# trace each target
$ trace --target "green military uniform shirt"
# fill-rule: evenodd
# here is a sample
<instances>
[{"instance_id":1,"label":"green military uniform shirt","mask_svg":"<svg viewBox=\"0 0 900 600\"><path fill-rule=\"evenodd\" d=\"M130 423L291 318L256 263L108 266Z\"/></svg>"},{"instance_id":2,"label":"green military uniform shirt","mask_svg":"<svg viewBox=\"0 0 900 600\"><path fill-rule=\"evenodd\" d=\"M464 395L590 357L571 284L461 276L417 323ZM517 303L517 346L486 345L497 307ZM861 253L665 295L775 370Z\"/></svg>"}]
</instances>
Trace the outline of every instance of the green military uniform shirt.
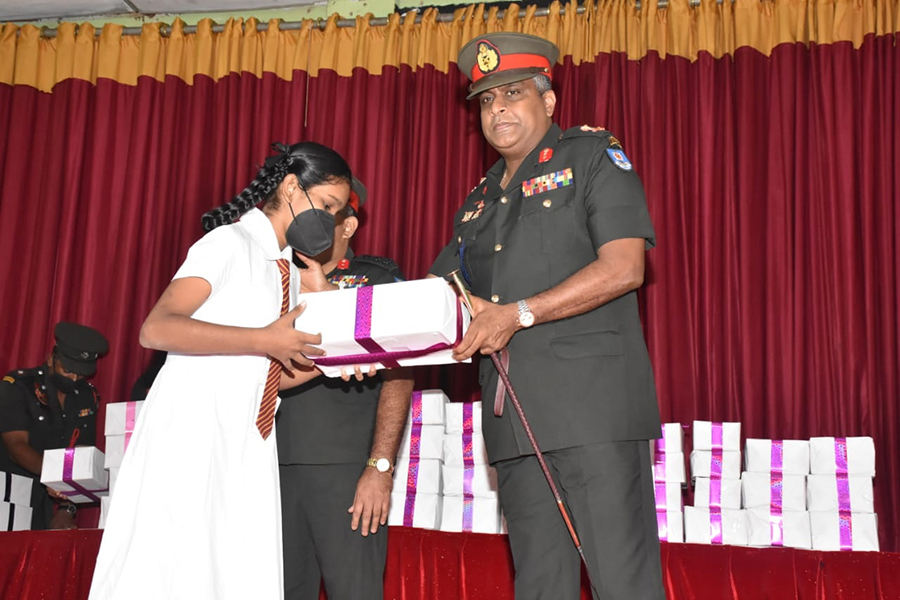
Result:
<instances>
[{"instance_id":1,"label":"green military uniform shirt","mask_svg":"<svg viewBox=\"0 0 900 600\"><path fill-rule=\"evenodd\" d=\"M625 238L644 238L649 248L656 240L640 181L617 141L608 132L586 127L562 131L555 123L513 176L506 190L499 186L506 162L499 160L472 191L454 218L454 237L441 252L429 271L440 277L459 267L475 295L500 304L513 303L550 289L598 258L596 250L609 241ZM652 372L639 318L636 292L631 292L587 313L518 331L509 342L510 363L509 374L541 449L547 451L596 442L655 438L659 436L659 417ZM481 360L480 378L484 403L483 428L490 461L534 453L515 412L509 405L498 419L491 411L499 376L489 360Z\"/></svg>"}]
</instances>

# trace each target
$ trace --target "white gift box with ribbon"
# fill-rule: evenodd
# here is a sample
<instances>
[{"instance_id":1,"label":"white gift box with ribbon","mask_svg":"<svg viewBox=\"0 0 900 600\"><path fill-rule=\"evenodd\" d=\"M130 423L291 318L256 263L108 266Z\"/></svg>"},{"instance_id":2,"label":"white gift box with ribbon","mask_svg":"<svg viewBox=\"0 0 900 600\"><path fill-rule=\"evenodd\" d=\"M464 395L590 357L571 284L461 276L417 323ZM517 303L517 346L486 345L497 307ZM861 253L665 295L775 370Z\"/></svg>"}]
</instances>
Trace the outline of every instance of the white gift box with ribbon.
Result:
<instances>
[{"instance_id":1,"label":"white gift box with ribbon","mask_svg":"<svg viewBox=\"0 0 900 600\"><path fill-rule=\"evenodd\" d=\"M295 327L302 331L321 332L322 342L318 346L326 351L325 357L311 357L322 372L329 377L339 377L343 368L352 370L354 365L375 365L377 369L401 366L452 364L459 362L452 358L452 348L461 341L468 326L470 317L447 282L439 277L370 286L301 294L300 300L307 303L306 310L295 320Z\"/></svg>"},{"instance_id":2,"label":"white gift box with ribbon","mask_svg":"<svg viewBox=\"0 0 900 600\"><path fill-rule=\"evenodd\" d=\"M446 407L446 433L462 433L469 423L468 427L470 431L478 432L482 432L482 401L470 402L472 403L458 402L449 402Z\"/></svg>"},{"instance_id":3,"label":"white gift box with ribbon","mask_svg":"<svg viewBox=\"0 0 900 600\"><path fill-rule=\"evenodd\" d=\"M658 534L660 541L672 543L684 543L684 520L682 510L656 510L657 518Z\"/></svg>"},{"instance_id":4,"label":"white gift box with ribbon","mask_svg":"<svg viewBox=\"0 0 900 600\"><path fill-rule=\"evenodd\" d=\"M0 501L0 531L23 531L31 529L32 513L32 508L27 505L20 505L10 502Z\"/></svg>"},{"instance_id":5,"label":"white gift box with ribbon","mask_svg":"<svg viewBox=\"0 0 900 600\"><path fill-rule=\"evenodd\" d=\"M684 521L685 541L689 543L746 546L748 542L748 532L746 516L744 510L706 508L700 507L686 506L684 510Z\"/></svg>"},{"instance_id":6,"label":"white gift box with ribbon","mask_svg":"<svg viewBox=\"0 0 900 600\"><path fill-rule=\"evenodd\" d=\"M474 464L465 466L446 464L442 470L443 484L443 495L448 496L461 496L470 495L476 498L485 498L496 499L498 495L497 473L493 467L485 464Z\"/></svg>"},{"instance_id":7,"label":"white gift box with ribbon","mask_svg":"<svg viewBox=\"0 0 900 600\"><path fill-rule=\"evenodd\" d=\"M442 500L442 513L440 525L441 531L450 532L468 532L498 534L501 530L500 506L497 499L487 498L465 498L461 496L445 496Z\"/></svg>"},{"instance_id":8,"label":"white gift box with ribbon","mask_svg":"<svg viewBox=\"0 0 900 600\"><path fill-rule=\"evenodd\" d=\"M873 513L852 513L845 511L829 511L827 512L809 512L810 517L812 544L813 550L832 551L879 551L879 545L877 527L877 516Z\"/></svg>"},{"instance_id":9,"label":"white gift box with ribbon","mask_svg":"<svg viewBox=\"0 0 900 600\"><path fill-rule=\"evenodd\" d=\"M464 466L468 464L481 465L488 465L488 459L487 452L482 432L473 431L468 437L463 433L446 433L443 437L443 459L445 465Z\"/></svg>"},{"instance_id":10,"label":"white gift box with ribbon","mask_svg":"<svg viewBox=\"0 0 900 600\"><path fill-rule=\"evenodd\" d=\"M8 502L23 507L31 505L31 498L33 482L32 478L8 472L0 471L0 501Z\"/></svg>"},{"instance_id":11,"label":"white gift box with ribbon","mask_svg":"<svg viewBox=\"0 0 900 600\"><path fill-rule=\"evenodd\" d=\"M718 449L741 452L740 440L741 424L737 422L718 422L694 421L692 425L693 450L709 450Z\"/></svg>"},{"instance_id":12,"label":"white gift box with ribbon","mask_svg":"<svg viewBox=\"0 0 900 600\"><path fill-rule=\"evenodd\" d=\"M810 522L809 513L805 511L783 511L779 514L777 510L773 511L768 508L753 508L746 511L749 533L749 545L761 547L786 547L808 549L812 547L811 543Z\"/></svg>"},{"instance_id":13,"label":"white gift box with ribbon","mask_svg":"<svg viewBox=\"0 0 900 600\"><path fill-rule=\"evenodd\" d=\"M426 425L445 425L445 408L449 401L449 399L443 391L438 389L424 390L413 394L418 394L421 402L421 424Z\"/></svg>"},{"instance_id":14,"label":"white gift box with ribbon","mask_svg":"<svg viewBox=\"0 0 900 600\"><path fill-rule=\"evenodd\" d=\"M747 439L745 446L745 471L752 472L766 473L777 471L791 475L805 475L809 473L809 442L805 440L785 440Z\"/></svg>"},{"instance_id":15,"label":"white gift box with ribbon","mask_svg":"<svg viewBox=\"0 0 900 600\"><path fill-rule=\"evenodd\" d=\"M412 494L392 493L387 525L394 526L400 526L413 527L436 530L440 525L442 496L438 494L428 494L420 493Z\"/></svg>"},{"instance_id":16,"label":"white gift box with ribbon","mask_svg":"<svg viewBox=\"0 0 900 600\"><path fill-rule=\"evenodd\" d=\"M694 506L699 507L715 507L729 509L741 509L741 479L698 477L694 479Z\"/></svg>"},{"instance_id":17,"label":"white gift box with ribbon","mask_svg":"<svg viewBox=\"0 0 900 600\"><path fill-rule=\"evenodd\" d=\"M442 465L440 460L434 459L423 459L411 457L399 457L396 462L393 477L393 485L392 494L400 493L405 494L409 491L420 493L440 494L442 482Z\"/></svg>"},{"instance_id":18,"label":"white gift box with ribbon","mask_svg":"<svg viewBox=\"0 0 900 600\"><path fill-rule=\"evenodd\" d=\"M840 473L875 476L875 455L874 442L871 437L853 437L845 438L823 437L814 437L809 440L810 448L810 474L835 474Z\"/></svg>"},{"instance_id":19,"label":"white gift box with ribbon","mask_svg":"<svg viewBox=\"0 0 900 600\"><path fill-rule=\"evenodd\" d=\"M682 511L684 504L681 483L672 481L658 481L654 483L655 506L657 511L663 510L674 511Z\"/></svg>"},{"instance_id":20,"label":"white gift box with ribbon","mask_svg":"<svg viewBox=\"0 0 900 600\"><path fill-rule=\"evenodd\" d=\"M131 434L119 434L115 435L110 435L106 436L106 450L104 458L104 468L109 469L117 468L121 466L126 451L131 438Z\"/></svg>"},{"instance_id":21,"label":"white gift box with ribbon","mask_svg":"<svg viewBox=\"0 0 900 600\"><path fill-rule=\"evenodd\" d=\"M141 401L118 402L107 404L106 409L106 418L104 432L106 436L115 435L120 435L133 432L144 403L142 399Z\"/></svg>"},{"instance_id":22,"label":"white gift box with ribbon","mask_svg":"<svg viewBox=\"0 0 900 600\"><path fill-rule=\"evenodd\" d=\"M673 453L653 454L654 441L651 441L651 456L653 461L652 466L654 481L674 482L683 483L687 482L684 456L682 452Z\"/></svg>"},{"instance_id":23,"label":"white gift box with ribbon","mask_svg":"<svg viewBox=\"0 0 900 600\"><path fill-rule=\"evenodd\" d=\"M74 503L91 503L100 501L100 497L108 495L108 473L103 469L104 453L94 447L83 446L69 449L53 449L44 451L41 479L41 483L54 490L63 494Z\"/></svg>"},{"instance_id":24,"label":"white gift box with ribbon","mask_svg":"<svg viewBox=\"0 0 900 600\"><path fill-rule=\"evenodd\" d=\"M656 453L661 453L670 454L683 452L683 429L680 423L666 423L661 425L661 437L656 440L651 440L651 449L656 451Z\"/></svg>"},{"instance_id":25,"label":"white gift box with ribbon","mask_svg":"<svg viewBox=\"0 0 900 600\"><path fill-rule=\"evenodd\" d=\"M422 459L431 459L442 460L444 427L439 425L426 425L416 426L408 422L398 451L398 458L416 456Z\"/></svg>"},{"instance_id":26,"label":"white gift box with ribbon","mask_svg":"<svg viewBox=\"0 0 900 600\"><path fill-rule=\"evenodd\" d=\"M872 477L865 475L808 475L807 480L807 503L810 511L822 512L827 511L849 510L854 513L874 513L874 498Z\"/></svg>"},{"instance_id":27,"label":"white gift box with ribbon","mask_svg":"<svg viewBox=\"0 0 900 600\"><path fill-rule=\"evenodd\" d=\"M806 478L801 475L780 475L776 473L758 473L744 472L741 477L742 500L744 508L769 508L773 503L780 504L784 511L806 511Z\"/></svg>"},{"instance_id":28,"label":"white gift box with ribbon","mask_svg":"<svg viewBox=\"0 0 900 600\"><path fill-rule=\"evenodd\" d=\"M690 459L692 477L706 477L717 476L723 479L739 479L741 474L741 457L739 451L694 450L691 454Z\"/></svg>"}]
</instances>

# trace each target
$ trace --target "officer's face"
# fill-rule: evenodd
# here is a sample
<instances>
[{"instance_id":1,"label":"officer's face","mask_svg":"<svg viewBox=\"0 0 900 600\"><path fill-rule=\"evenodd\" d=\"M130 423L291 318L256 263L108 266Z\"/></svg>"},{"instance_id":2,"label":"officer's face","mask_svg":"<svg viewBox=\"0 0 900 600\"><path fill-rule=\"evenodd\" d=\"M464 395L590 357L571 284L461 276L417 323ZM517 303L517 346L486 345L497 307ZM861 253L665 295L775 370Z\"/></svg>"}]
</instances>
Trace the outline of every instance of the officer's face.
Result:
<instances>
[{"instance_id":1,"label":"officer's face","mask_svg":"<svg viewBox=\"0 0 900 600\"><path fill-rule=\"evenodd\" d=\"M505 158L522 158L538 144L551 125L556 98L552 90L539 95L532 78L524 81L512 83L487 90L478 95L483 133L488 142Z\"/></svg>"},{"instance_id":2,"label":"officer's face","mask_svg":"<svg viewBox=\"0 0 900 600\"><path fill-rule=\"evenodd\" d=\"M76 382L84 378L84 375L77 374L67 370L60 361L52 357L50 365L55 373L74 382Z\"/></svg>"}]
</instances>

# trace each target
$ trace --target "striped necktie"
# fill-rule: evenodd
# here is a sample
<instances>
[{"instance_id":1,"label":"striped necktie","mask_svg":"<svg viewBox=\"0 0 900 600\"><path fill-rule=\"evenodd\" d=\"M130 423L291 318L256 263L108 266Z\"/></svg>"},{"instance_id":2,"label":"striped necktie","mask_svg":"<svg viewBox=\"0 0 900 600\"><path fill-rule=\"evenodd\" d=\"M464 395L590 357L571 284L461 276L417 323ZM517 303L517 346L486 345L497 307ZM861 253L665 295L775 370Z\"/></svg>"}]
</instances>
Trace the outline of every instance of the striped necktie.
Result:
<instances>
[{"instance_id":1,"label":"striped necktie","mask_svg":"<svg viewBox=\"0 0 900 600\"><path fill-rule=\"evenodd\" d=\"M256 421L256 425L263 439L267 439L273 429L276 404L281 372L281 366L278 361L270 359L270 365L258 416ZM280 315L287 314L289 304L290 264L287 259L278 259L277 263L281 273L282 301Z\"/></svg>"}]
</instances>

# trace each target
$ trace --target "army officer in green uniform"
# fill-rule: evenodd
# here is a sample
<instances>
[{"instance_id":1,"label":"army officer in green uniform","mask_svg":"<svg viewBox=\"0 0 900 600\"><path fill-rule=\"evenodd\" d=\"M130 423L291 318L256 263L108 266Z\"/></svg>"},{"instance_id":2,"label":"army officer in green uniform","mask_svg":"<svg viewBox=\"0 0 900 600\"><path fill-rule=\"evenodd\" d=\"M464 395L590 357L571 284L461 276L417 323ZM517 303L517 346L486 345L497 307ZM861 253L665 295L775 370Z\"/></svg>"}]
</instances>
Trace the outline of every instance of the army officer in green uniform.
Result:
<instances>
[{"instance_id":1,"label":"army officer in green uniform","mask_svg":"<svg viewBox=\"0 0 900 600\"><path fill-rule=\"evenodd\" d=\"M478 103L484 136L501 156L456 212L453 236L429 271L439 277L459 268L473 293L476 315L455 354L458 359L508 349L509 375L581 540L595 598L641 600L663 598L648 439L659 437L660 423L652 373L639 319L636 290L643 282L645 248L654 245L654 233L640 181L617 139L600 128L584 126L562 131L552 120L557 97L551 87L552 67L558 59L558 48L542 38L517 33L495 33L476 38L461 49L457 65L471 80L469 97ZM497 468L500 501L506 518L516 573L516 599L574 599L579 597L580 560L516 413L509 405L498 417L489 408L494 402L499 377L490 361L482 360L483 430L490 461Z\"/></svg>"},{"instance_id":2,"label":"army officer in green uniform","mask_svg":"<svg viewBox=\"0 0 900 600\"><path fill-rule=\"evenodd\" d=\"M361 381L320 377L294 389L283 391L277 422L277 439L281 482L285 593L286 600L316 600L319 596L320 579L324 581L329 600L355 600L382 599L387 543L386 523L392 485L393 466L409 410L413 382L410 369L392 369ZM341 289L396 282L405 279L398 266L390 259L372 256L355 256L348 245L359 224L358 210L366 198L366 189L354 178L348 207L337 216L333 246L317 258L330 282Z\"/></svg>"},{"instance_id":3,"label":"army officer in green uniform","mask_svg":"<svg viewBox=\"0 0 900 600\"><path fill-rule=\"evenodd\" d=\"M44 450L81 445L90 446L96 443L96 414L99 404L99 396L94 388L85 378L94 374L98 357L108 351L108 343L104 336L94 329L80 324L60 322L54 328L55 343L44 365L32 368L12 371L5 376L0 384L0 471L10 472L32 478L32 529L74 529L75 505L61 497L39 484Z\"/></svg>"}]
</instances>

